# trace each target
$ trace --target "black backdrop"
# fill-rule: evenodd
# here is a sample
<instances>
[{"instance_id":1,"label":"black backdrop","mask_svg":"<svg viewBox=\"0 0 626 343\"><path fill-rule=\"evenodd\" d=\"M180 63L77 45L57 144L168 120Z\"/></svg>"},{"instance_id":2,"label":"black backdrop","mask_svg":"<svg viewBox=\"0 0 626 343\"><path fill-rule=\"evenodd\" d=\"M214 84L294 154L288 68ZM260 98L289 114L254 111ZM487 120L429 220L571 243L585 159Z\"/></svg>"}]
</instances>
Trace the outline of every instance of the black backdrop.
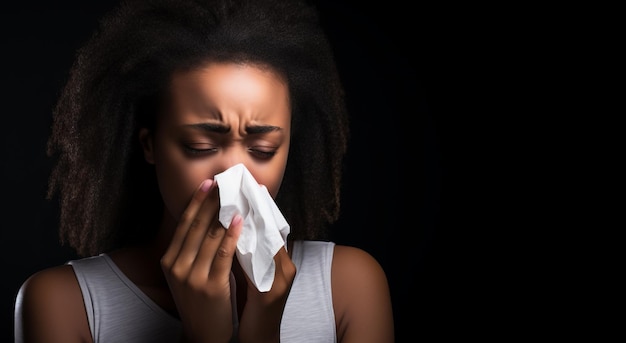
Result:
<instances>
[{"instance_id":1,"label":"black backdrop","mask_svg":"<svg viewBox=\"0 0 626 343\"><path fill-rule=\"evenodd\" d=\"M414 341L425 337L481 330L482 324L476 326L475 305L489 306L478 263L480 254L476 238L487 224L475 214L482 204L476 192L480 167L479 128L485 110L477 71L484 42L479 10L424 3L385 2L385 6L363 3L354 5L347 1L315 1L321 8L324 22L336 53L352 118L352 138L347 159L341 218L335 226L333 238L336 242L361 247L378 259L387 273L391 289L398 341ZM98 18L113 6L113 1L101 1L96 4L76 4L47 8L26 5L0 14L2 54L1 155L2 202L0 207L2 219L0 258L3 276L0 303L1 341L12 341L13 305L18 287L31 273L46 267L63 263L74 256L70 248L59 246L56 234L56 206L44 199L50 164L45 155L45 145L51 121L51 110L71 64L76 49L96 27Z\"/></svg>"}]
</instances>

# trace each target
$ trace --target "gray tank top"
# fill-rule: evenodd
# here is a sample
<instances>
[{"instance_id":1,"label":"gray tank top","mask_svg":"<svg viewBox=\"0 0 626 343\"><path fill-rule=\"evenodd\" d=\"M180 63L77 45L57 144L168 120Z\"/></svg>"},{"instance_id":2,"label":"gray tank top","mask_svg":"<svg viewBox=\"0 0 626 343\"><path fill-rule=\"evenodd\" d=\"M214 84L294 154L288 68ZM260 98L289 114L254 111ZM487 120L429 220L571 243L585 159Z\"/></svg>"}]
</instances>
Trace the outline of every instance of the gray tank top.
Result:
<instances>
[{"instance_id":1,"label":"gray tank top","mask_svg":"<svg viewBox=\"0 0 626 343\"><path fill-rule=\"evenodd\" d=\"M72 265L81 289L91 332L95 343L122 342L134 343L139 342L153 343L160 342L179 342L181 330L181 323L157 305L123 274L107 254L70 261L67 263ZM336 331L331 288L331 268L334 246L334 242L312 241L294 241L292 252L292 259L297 269L296 276L286 304L281 325L281 342L315 343L328 342L336 342Z\"/></svg>"}]
</instances>

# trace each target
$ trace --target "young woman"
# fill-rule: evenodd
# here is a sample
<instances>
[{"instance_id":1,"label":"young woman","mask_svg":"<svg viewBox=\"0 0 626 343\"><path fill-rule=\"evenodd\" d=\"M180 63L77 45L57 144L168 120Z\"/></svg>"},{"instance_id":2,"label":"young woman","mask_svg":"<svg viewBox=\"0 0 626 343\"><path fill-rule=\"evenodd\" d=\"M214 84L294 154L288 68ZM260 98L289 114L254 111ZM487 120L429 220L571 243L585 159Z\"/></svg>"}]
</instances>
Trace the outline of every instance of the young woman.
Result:
<instances>
[{"instance_id":1,"label":"young woman","mask_svg":"<svg viewBox=\"0 0 626 343\"><path fill-rule=\"evenodd\" d=\"M338 218L342 164L348 138L348 123L342 89L329 45L320 26L315 8L302 1L253 0L179 1L128 1L104 18L99 29L80 51L56 108L48 152L57 160L50 181L50 196L60 200L60 236L83 258L35 273L23 284L16 300L15 333L17 342L391 342L395 341L390 296L385 274L375 259L365 251L326 240L328 225ZM275 271L271 289L261 292L254 286L238 261L236 250L246 218L236 214L226 229L219 221L219 186L214 176L242 163L259 184L265 186L291 228L284 246L274 255Z\"/></svg>"}]
</instances>

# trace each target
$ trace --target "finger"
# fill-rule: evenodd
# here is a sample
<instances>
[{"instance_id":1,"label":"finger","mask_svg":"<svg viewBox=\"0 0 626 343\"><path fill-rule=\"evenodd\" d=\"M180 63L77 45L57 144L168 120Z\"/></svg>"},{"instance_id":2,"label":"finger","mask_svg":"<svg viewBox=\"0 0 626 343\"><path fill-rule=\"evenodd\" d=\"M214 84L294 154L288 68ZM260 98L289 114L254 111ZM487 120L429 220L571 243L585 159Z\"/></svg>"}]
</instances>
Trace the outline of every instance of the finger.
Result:
<instances>
[{"instance_id":1,"label":"finger","mask_svg":"<svg viewBox=\"0 0 626 343\"><path fill-rule=\"evenodd\" d=\"M195 192L190 202L185 210L182 214L169 246L162 259L162 264L171 266L178 256L186 236L191 225L202 205L204 201L207 197L210 190L214 185L214 180L208 179L203 181Z\"/></svg>"},{"instance_id":2,"label":"finger","mask_svg":"<svg viewBox=\"0 0 626 343\"><path fill-rule=\"evenodd\" d=\"M201 240L201 244L197 252L197 255L191 268L191 279L199 284L204 284L206 283L210 273L216 273L212 267L213 262L215 258L215 255L219 253L219 249L227 230L220 225L218 229L207 229L204 236ZM226 275L224 275L224 279L221 281L226 281Z\"/></svg>"},{"instance_id":3,"label":"finger","mask_svg":"<svg viewBox=\"0 0 626 343\"><path fill-rule=\"evenodd\" d=\"M209 191L209 195L205 198L192 221L190 223L184 238L177 257L177 263L181 263L186 267L190 267L198 257L198 252L206 237L220 241L224 230L217 217L218 204L216 187L212 187Z\"/></svg>"},{"instance_id":4,"label":"finger","mask_svg":"<svg viewBox=\"0 0 626 343\"><path fill-rule=\"evenodd\" d=\"M232 220L228 230L225 230L223 239L222 239L216 252L213 256L213 260L210 267L211 269L210 278L216 277L218 278L230 275L234 255L236 251L237 243L243 228L243 218L239 215L235 215Z\"/></svg>"}]
</instances>

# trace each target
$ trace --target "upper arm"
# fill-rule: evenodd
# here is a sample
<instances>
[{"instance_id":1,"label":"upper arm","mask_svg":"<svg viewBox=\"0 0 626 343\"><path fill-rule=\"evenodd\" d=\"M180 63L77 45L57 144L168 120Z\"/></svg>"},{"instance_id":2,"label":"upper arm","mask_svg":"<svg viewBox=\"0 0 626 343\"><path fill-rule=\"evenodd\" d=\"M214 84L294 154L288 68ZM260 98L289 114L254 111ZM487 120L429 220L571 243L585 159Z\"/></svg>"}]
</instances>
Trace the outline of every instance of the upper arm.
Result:
<instances>
[{"instance_id":1,"label":"upper arm","mask_svg":"<svg viewBox=\"0 0 626 343\"><path fill-rule=\"evenodd\" d=\"M380 264L368 253L358 248L337 245L335 248L332 266L333 305L336 317L338 341L343 342L394 342L394 330L393 317L390 293L386 276Z\"/></svg>"},{"instance_id":2,"label":"upper arm","mask_svg":"<svg viewBox=\"0 0 626 343\"><path fill-rule=\"evenodd\" d=\"M81 291L71 266L64 265L40 271L34 274L25 281L20 288L15 303L15 342L90 342L91 338Z\"/></svg>"}]
</instances>

